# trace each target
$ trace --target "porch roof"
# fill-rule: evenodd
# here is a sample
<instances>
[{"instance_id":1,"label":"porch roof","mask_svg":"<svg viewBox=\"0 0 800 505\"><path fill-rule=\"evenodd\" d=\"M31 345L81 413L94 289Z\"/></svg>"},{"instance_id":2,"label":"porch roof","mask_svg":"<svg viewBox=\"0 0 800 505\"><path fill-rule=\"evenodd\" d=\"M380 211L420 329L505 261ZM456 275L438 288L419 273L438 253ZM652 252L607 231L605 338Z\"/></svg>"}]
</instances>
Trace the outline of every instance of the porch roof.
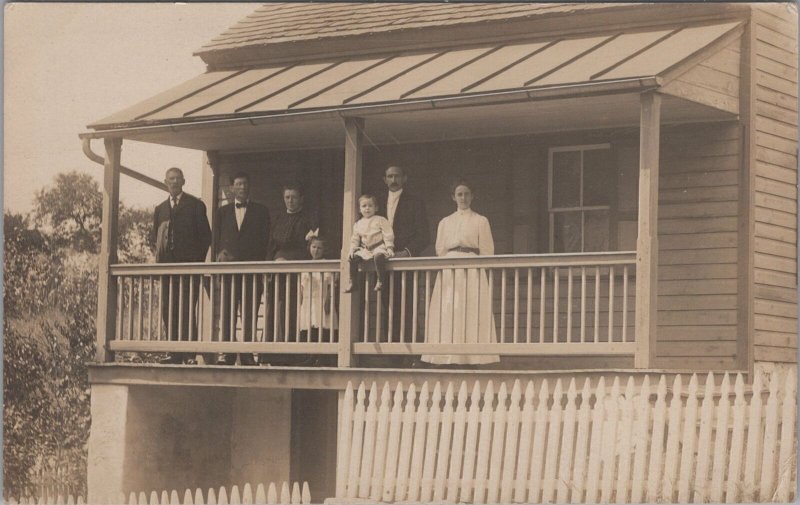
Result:
<instances>
[{"instance_id":1,"label":"porch roof","mask_svg":"<svg viewBox=\"0 0 800 505\"><path fill-rule=\"evenodd\" d=\"M499 104L533 100L633 93L658 87L663 81L691 67L741 30L741 21L731 21L590 34L571 38L553 38L412 53L402 53L279 64L266 67L237 70L209 71L180 85L89 125L96 133L86 135L93 137L113 135L166 144L203 149L213 148L200 140L203 136L193 136L197 141L169 139L156 132L165 132L172 137L184 127L233 126L286 122L286 118L338 122L341 115L361 115L389 112L395 113L491 104L496 108Z\"/></svg>"}]
</instances>

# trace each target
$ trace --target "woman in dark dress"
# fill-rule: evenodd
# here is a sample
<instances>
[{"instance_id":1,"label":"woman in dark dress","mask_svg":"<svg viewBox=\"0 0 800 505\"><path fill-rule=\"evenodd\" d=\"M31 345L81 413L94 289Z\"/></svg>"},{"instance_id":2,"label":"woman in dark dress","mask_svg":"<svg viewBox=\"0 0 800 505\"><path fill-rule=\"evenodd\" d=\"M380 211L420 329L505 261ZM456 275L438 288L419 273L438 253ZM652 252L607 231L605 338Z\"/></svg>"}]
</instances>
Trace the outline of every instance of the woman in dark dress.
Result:
<instances>
[{"instance_id":1,"label":"woman in dark dress","mask_svg":"<svg viewBox=\"0 0 800 505\"><path fill-rule=\"evenodd\" d=\"M304 194L300 185L289 185L283 186L283 198L286 211L279 214L272 225L270 260L282 261L310 260L307 244L307 236L309 232L318 228L316 219L303 209ZM296 341L296 324L298 284L299 275L290 275L285 276L279 275L277 279L277 318L284 323L280 327L284 329L282 336L284 341ZM289 308L288 321L285 316L287 303ZM289 280L288 300L287 298L286 281Z\"/></svg>"},{"instance_id":2,"label":"woman in dark dress","mask_svg":"<svg viewBox=\"0 0 800 505\"><path fill-rule=\"evenodd\" d=\"M286 260L306 260L311 259L308 252L306 236L309 232L317 228L316 219L303 209L304 193L299 185L286 185L283 189L283 197L286 210L278 215L272 226L270 259L277 261Z\"/></svg>"}]
</instances>

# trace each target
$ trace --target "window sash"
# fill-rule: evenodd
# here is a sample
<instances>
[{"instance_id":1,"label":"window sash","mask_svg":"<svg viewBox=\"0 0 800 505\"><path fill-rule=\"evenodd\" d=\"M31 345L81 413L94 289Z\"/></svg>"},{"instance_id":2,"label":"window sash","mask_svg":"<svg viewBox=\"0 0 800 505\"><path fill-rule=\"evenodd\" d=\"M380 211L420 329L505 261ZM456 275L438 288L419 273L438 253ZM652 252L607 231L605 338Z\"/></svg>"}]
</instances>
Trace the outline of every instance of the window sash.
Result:
<instances>
[{"instance_id":1,"label":"window sash","mask_svg":"<svg viewBox=\"0 0 800 505\"><path fill-rule=\"evenodd\" d=\"M549 249L551 253L555 251L555 219L557 213L580 212L580 236L581 252L585 251L586 230L585 225L587 212L600 212L605 211L609 213L608 226L608 245L610 249L611 229L611 221L610 217L611 205L583 205L584 199L584 188L585 152L594 150L611 149L611 143L603 143L601 144L591 144L551 147L548 151L548 210L549 232ZM554 176L556 171L554 164L554 154L566 152L580 152L579 187L579 206L562 207L554 206L553 201Z\"/></svg>"}]
</instances>

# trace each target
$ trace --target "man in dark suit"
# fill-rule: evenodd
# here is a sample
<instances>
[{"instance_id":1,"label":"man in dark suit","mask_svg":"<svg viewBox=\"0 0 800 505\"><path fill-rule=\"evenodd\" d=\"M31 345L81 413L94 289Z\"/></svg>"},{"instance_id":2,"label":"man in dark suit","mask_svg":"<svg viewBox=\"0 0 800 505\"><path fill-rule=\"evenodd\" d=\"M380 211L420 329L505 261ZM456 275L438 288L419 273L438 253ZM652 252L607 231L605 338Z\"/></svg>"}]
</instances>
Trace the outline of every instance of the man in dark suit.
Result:
<instances>
[{"instance_id":1,"label":"man in dark suit","mask_svg":"<svg viewBox=\"0 0 800 505\"><path fill-rule=\"evenodd\" d=\"M218 238L218 261L263 261L267 259L270 233L270 218L266 207L249 199L249 176L245 173L237 173L233 179L234 201L218 209L214 228ZM235 315L241 310L243 341L253 341L255 329L252 323L253 316L258 312L264 287L264 275L245 275L244 283L241 276L225 276L223 291L228 294L222 299L221 314L221 333L224 341L231 341L236 335L236 324ZM241 365L256 365L252 353L241 353L240 358ZM220 355L217 360L217 364L233 364L233 355ZM234 318L230 318L233 311Z\"/></svg>"},{"instance_id":2,"label":"man in dark suit","mask_svg":"<svg viewBox=\"0 0 800 505\"><path fill-rule=\"evenodd\" d=\"M156 263L180 263L203 262L211 242L211 232L206 214L206 206L197 198L182 191L185 180L181 169L174 167L166 170L165 181L170 197L155 208L152 233L156 244ZM197 322L198 316L196 308L201 285L202 277L198 275L187 276L165 275L161 277L161 310L167 339L174 341L198 340ZM195 362L189 353L174 353L165 361L169 363Z\"/></svg>"},{"instance_id":3,"label":"man in dark suit","mask_svg":"<svg viewBox=\"0 0 800 505\"><path fill-rule=\"evenodd\" d=\"M388 190L387 195L381 199L380 214L387 218L392 226L395 238L395 258L418 256L428 246L430 239L429 227L425 203L405 189L407 177L403 168L398 165L391 165L385 170L384 181ZM403 299L401 277L396 274L393 292L393 326L392 331L393 341L398 342L401 336L401 319ZM413 286L407 280L405 302L404 334L407 342L411 338L413 321ZM383 305L388 308L388 294L390 290L383 290ZM388 318L388 310L383 310L383 328L387 328Z\"/></svg>"}]
</instances>

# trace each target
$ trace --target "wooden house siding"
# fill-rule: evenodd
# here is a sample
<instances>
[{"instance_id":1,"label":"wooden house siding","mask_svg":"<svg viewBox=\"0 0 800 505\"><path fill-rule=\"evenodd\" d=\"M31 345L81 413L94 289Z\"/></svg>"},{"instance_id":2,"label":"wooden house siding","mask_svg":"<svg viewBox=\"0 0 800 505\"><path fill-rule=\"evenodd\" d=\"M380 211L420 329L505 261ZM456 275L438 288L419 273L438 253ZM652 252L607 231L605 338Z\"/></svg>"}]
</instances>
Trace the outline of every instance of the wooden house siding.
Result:
<instances>
[{"instance_id":1,"label":"wooden house siding","mask_svg":"<svg viewBox=\"0 0 800 505\"><path fill-rule=\"evenodd\" d=\"M754 207L755 228L753 250L754 286L753 357L755 361L766 361L795 363L797 359L797 108L797 12L787 4L765 4L754 6L752 24L755 38L754 115L755 148Z\"/></svg>"},{"instance_id":2,"label":"wooden house siding","mask_svg":"<svg viewBox=\"0 0 800 505\"><path fill-rule=\"evenodd\" d=\"M740 62L741 54L741 36L737 39L677 77L662 88L663 92L724 110L733 113L739 113Z\"/></svg>"},{"instance_id":3,"label":"wooden house siding","mask_svg":"<svg viewBox=\"0 0 800 505\"><path fill-rule=\"evenodd\" d=\"M689 125L668 128L662 132L660 185L659 190L659 260L658 339L656 351L656 366L687 368L730 368L734 366L737 353L737 339L738 267L737 263L739 176L740 170L741 128L736 122L715 125Z\"/></svg>"}]
</instances>

